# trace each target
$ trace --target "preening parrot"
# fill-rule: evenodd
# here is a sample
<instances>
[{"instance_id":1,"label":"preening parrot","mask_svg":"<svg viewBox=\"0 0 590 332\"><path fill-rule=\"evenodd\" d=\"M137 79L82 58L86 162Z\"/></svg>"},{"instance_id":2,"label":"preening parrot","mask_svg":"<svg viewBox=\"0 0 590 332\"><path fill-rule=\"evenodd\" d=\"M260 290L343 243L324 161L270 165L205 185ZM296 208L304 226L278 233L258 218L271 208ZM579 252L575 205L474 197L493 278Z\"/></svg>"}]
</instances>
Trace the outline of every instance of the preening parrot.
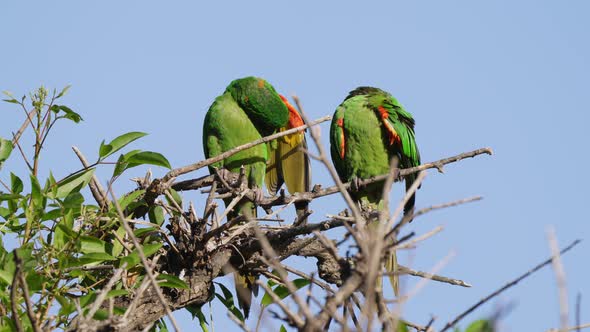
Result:
<instances>
[{"instance_id":1,"label":"preening parrot","mask_svg":"<svg viewBox=\"0 0 590 332\"><path fill-rule=\"evenodd\" d=\"M211 158L231 149L283 130L302 125L303 121L293 106L275 91L274 87L263 79L255 77L245 77L231 82L222 95L216 98L206 114L203 129L203 142L206 158ZM244 166L249 189L255 189L259 195L266 181L268 192L274 195L284 182L290 193L309 191L310 181L309 159L306 153L298 148L306 146L304 132L298 132L265 144L261 144L235 154L210 166L210 173L214 174L214 167L236 173ZM257 293L254 276L245 276L234 274L238 302L247 319L251 302L252 292ZM228 214L228 220L241 215L249 219L257 219L257 209L254 203L245 198ZM307 209L307 203L296 205L298 216ZM224 200L227 207L231 199Z\"/></svg>"},{"instance_id":2,"label":"preening parrot","mask_svg":"<svg viewBox=\"0 0 590 332\"><path fill-rule=\"evenodd\" d=\"M414 127L415 122L413 118L392 95L380 89L372 87L358 87L350 93L337 108L333 117L330 130L331 158L339 176L343 182L356 181L388 173L390 169L390 160L394 159L401 169L420 165L420 156L415 138ZM351 190L351 195L363 210L378 210L383 208L383 183L375 183L356 190ZM386 270L393 273L397 268L397 259L394 251L386 262ZM412 214L415 202L414 194L404 207L404 215ZM393 274L390 279L395 294L399 295L399 278ZM405 178L406 190L410 187L417 176L413 174Z\"/></svg>"}]
</instances>

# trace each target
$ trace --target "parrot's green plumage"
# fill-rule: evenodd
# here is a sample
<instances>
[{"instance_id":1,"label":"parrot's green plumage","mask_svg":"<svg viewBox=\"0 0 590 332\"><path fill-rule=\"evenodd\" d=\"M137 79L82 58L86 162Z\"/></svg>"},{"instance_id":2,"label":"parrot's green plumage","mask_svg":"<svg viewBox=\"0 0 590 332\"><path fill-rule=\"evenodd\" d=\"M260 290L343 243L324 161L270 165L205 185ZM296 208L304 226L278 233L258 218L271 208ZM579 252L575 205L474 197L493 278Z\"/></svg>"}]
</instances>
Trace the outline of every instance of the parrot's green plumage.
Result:
<instances>
[{"instance_id":1,"label":"parrot's green plumage","mask_svg":"<svg viewBox=\"0 0 590 332\"><path fill-rule=\"evenodd\" d=\"M357 179L364 179L388 173L391 159L396 158L400 168L414 167L420 165L420 155L416 144L414 130L414 120L395 98L385 91L371 87L359 87L351 92L336 110L332 120L330 133L331 155L335 167L342 181L347 182ZM367 186L357 191L352 191L351 196L358 202L362 209L382 209L382 199L383 183L376 183ZM415 195L413 195L403 209L405 214L412 214L415 202ZM395 252L385 266L389 272L397 267ZM398 294L398 280L397 276L390 278L394 291ZM409 188L415 179L414 174L405 178L406 188Z\"/></svg>"},{"instance_id":2,"label":"parrot's green plumage","mask_svg":"<svg viewBox=\"0 0 590 332\"><path fill-rule=\"evenodd\" d=\"M301 119L296 111L285 98L279 95L271 84L260 78L247 77L232 81L221 96L217 97L210 107L204 120L203 135L203 144L206 157L211 158L238 146L251 142L278 131L290 128ZM249 189L261 189L266 180L269 192L273 195L284 182L291 193L298 191L309 191L309 160L306 154L297 148L306 144L303 132L286 136L281 140L258 145L235 154L210 166L210 172L214 173L214 167L239 174L241 166L244 166ZM257 292L252 276L235 276L239 303L247 318L251 300L251 291ZM242 214L248 218L257 218L256 204L244 198L228 215L228 220ZM289 153L284 156L288 146ZM226 205L232 200L228 198Z\"/></svg>"}]
</instances>

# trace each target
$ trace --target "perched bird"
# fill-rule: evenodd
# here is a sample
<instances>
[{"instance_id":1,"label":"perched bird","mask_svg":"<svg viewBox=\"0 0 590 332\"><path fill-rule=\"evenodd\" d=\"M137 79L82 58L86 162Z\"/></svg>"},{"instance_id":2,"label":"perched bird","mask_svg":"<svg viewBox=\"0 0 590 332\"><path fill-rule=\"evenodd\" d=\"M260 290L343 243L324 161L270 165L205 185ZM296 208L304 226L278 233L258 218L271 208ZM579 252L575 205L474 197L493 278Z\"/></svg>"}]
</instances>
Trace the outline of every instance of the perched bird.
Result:
<instances>
[{"instance_id":1,"label":"perched bird","mask_svg":"<svg viewBox=\"0 0 590 332\"><path fill-rule=\"evenodd\" d=\"M388 173L390 169L390 162L393 159L401 169L420 165L420 156L415 139L414 126L415 122L412 117L392 95L380 89L372 87L358 87L349 94L336 110L332 120L330 133L331 157L340 179L344 182L358 183L359 180ZM379 210L383 208L383 183L374 183L362 188L351 189L351 196L359 205L362 210ZM397 266L395 251L386 262L386 271L393 272ZM412 195L404 208L404 215L412 214L416 195ZM399 283L397 275L392 275L390 279L395 295L399 294ZM405 177L406 189L410 187L417 176L413 174Z\"/></svg>"},{"instance_id":2,"label":"perched bird","mask_svg":"<svg viewBox=\"0 0 590 332\"><path fill-rule=\"evenodd\" d=\"M303 124L300 116L292 105L275 91L274 87L263 79L254 77L245 77L231 82L222 95L216 98L206 114L203 129L203 144L206 157L211 158L231 149L283 130ZM306 147L304 132L298 132L265 144L261 144L237 153L209 167L211 174L217 168L226 172L239 173L242 166L244 166L248 187L256 192L256 198L262 198L262 187L266 181L268 191L273 195L285 182L290 193L309 190L310 177L309 158L299 147ZM257 289L254 276L243 276L234 274L238 301L247 319L251 302L252 292L257 293ZM228 220L241 215L248 219L257 218L257 211L255 203L244 197L228 215ZM307 204L296 206L300 210L307 210ZM226 206L231 202L231 198L224 201Z\"/></svg>"}]
</instances>

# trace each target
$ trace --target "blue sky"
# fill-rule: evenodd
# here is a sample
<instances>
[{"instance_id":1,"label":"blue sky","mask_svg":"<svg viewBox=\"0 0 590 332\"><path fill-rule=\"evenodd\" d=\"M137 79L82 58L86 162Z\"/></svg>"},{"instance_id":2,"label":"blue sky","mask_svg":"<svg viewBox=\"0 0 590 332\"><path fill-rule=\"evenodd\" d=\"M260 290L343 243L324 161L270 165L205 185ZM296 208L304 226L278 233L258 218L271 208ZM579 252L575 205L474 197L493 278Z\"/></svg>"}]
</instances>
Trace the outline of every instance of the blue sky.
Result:
<instances>
[{"instance_id":1,"label":"blue sky","mask_svg":"<svg viewBox=\"0 0 590 332\"><path fill-rule=\"evenodd\" d=\"M0 60L0 88L20 95L42 85L53 89L73 84L64 102L85 117L82 125L60 123L49 141L41 166L63 176L79 167L70 147L76 145L91 159L95 158L101 141L135 129L151 133L133 147L163 152L175 168L202 159L201 126L207 107L232 79L249 75L263 76L284 94L298 94L310 118L331 114L350 90L359 85L374 85L390 92L415 116L418 145L426 162L488 145L496 154L447 166L445 175L431 171L417 198L418 208L475 195L484 195L482 202L433 213L411 224L410 230L423 233L442 223L446 230L410 253L401 255L402 263L427 271L451 250L457 254L440 273L473 283L472 289L462 289L443 284L429 283L404 309L408 319L425 324L433 313L439 327L471 304L550 255L545 233L548 225L555 226L561 245L590 234L585 210L590 180L584 166L590 162L587 152L588 90L590 83L589 3L585 1L450 1L363 1L312 1L200 2L111 1L7 2L0 7L0 27L3 32ZM553 271L547 268L470 315L469 320L492 313L497 306L514 304L514 309L502 321L503 331L541 331L558 325L558 301ZM571 308L577 292L589 296L588 244L584 242L564 258ZM7 137L22 123L22 113L11 104L0 104L0 136ZM345 207L338 197L328 197L311 204L318 215L310 220L319 221L324 213L335 213ZM333 182L319 164L314 164L313 182L329 186ZM217 330L234 327L218 309L214 317ZM177 315L186 331L196 326L184 312ZM22 163L12 160L3 168L24 171ZM324 144L328 144L328 123L321 126ZM97 173L104 182L111 170L107 167ZM405 277L404 282L411 288L418 279ZM132 184L121 181L119 191L130 189ZM402 191L394 189L393 198L398 200ZM162 169L152 169L156 175L164 174ZM143 174L139 169L128 177Z\"/></svg>"}]
</instances>

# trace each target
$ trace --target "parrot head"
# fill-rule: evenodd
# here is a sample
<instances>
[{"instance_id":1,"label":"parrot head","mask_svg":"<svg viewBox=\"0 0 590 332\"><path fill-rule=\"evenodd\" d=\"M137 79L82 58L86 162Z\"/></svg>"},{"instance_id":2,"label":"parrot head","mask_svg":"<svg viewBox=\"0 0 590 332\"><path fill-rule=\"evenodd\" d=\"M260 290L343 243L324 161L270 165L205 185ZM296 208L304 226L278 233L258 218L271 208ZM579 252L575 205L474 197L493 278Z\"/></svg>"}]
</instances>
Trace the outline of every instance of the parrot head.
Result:
<instances>
[{"instance_id":1,"label":"parrot head","mask_svg":"<svg viewBox=\"0 0 590 332\"><path fill-rule=\"evenodd\" d=\"M250 76L232 81L226 90L231 93L232 97L247 114L263 136L269 135L277 129L286 125L289 119L289 110L279 95L271 84L260 78Z\"/></svg>"}]
</instances>

